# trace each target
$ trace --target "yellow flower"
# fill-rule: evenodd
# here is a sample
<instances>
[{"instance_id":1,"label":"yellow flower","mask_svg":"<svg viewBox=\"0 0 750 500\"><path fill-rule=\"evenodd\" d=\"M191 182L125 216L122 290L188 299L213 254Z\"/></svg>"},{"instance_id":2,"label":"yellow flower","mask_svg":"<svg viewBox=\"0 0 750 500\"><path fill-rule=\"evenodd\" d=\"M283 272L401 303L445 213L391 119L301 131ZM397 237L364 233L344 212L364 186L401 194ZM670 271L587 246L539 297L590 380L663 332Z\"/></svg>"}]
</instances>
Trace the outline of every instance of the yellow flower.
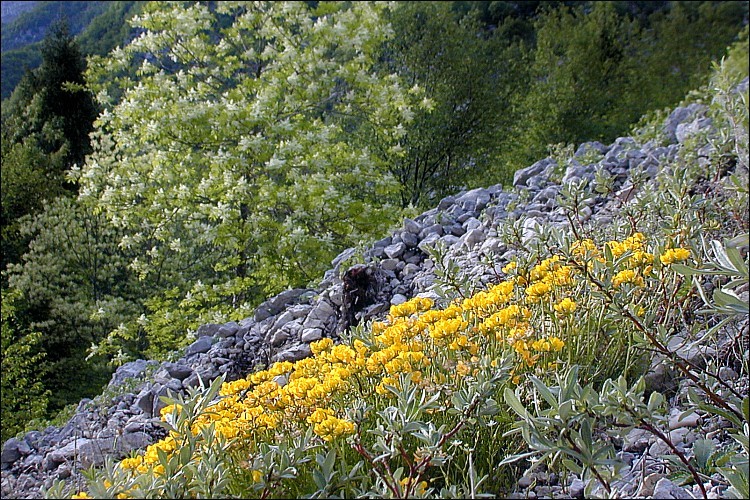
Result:
<instances>
[{"instance_id":1,"label":"yellow flower","mask_svg":"<svg viewBox=\"0 0 750 500\"><path fill-rule=\"evenodd\" d=\"M531 344L531 348L536 351L546 352L550 351L550 344L549 340L545 339L540 339L535 341Z\"/></svg>"},{"instance_id":2,"label":"yellow flower","mask_svg":"<svg viewBox=\"0 0 750 500\"><path fill-rule=\"evenodd\" d=\"M594 243L591 239L585 239L574 242L571 246L571 252L573 256L580 257L584 257L588 253L595 258L600 258L600 253L598 249Z\"/></svg>"},{"instance_id":3,"label":"yellow flower","mask_svg":"<svg viewBox=\"0 0 750 500\"><path fill-rule=\"evenodd\" d=\"M641 265L653 263L654 255L640 250L635 250L628 261L628 266L635 267Z\"/></svg>"},{"instance_id":4,"label":"yellow flower","mask_svg":"<svg viewBox=\"0 0 750 500\"><path fill-rule=\"evenodd\" d=\"M689 258L691 253L689 249L681 248L674 249L669 249L665 251L665 253L660 256L660 261L665 265L669 265L675 262L683 261Z\"/></svg>"},{"instance_id":5,"label":"yellow flower","mask_svg":"<svg viewBox=\"0 0 750 500\"><path fill-rule=\"evenodd\" d=\"M71 495L71 499L88 499L93 498L89 496L87 492L83 491L76 494Z\"/></svg>"},{"instance_id":6,"label":"yellow flower","mask_svg":"<svg viewBox=\"0 0 750 500\"><path fill-rule=\"evenodd\" d=\"M323 408L316 408L314 412L306 419L308 423L315 424L323 422L327 418L332 417L334 413L332 410Z\"/></svg>"},{"instance_id":7,"label":"yellow flower","mask_svg":"<svg viewBox=\"0 0 750 500\"><path fill-rule=\"evenodd\" d=\"M463 361L459 361L456 367L456 372L457 372L459 376L463 377L467 375L471 372L471 368L468 364Z\"/></svg>"},{"instance_id":8,"label":"yellow flower","mask_svg":"<svg viewBox=\"0 0 750 500\"><path fill-rule=\"evenodd\" d=\"M535 302L552 291L550 285L544 282L538 282L531 285L526 289L526 293L528 296L530 302Z\"/></svg>"},{"instance_id":9,"label":"yellow flower","mask_svg":"<svg viewBox=\"0 0 750 500\"><path fill-rule=\"evenodd\" d=\"M551 351L555 352L559 352L565 346L564 341L556 337L551 337L547 340L549 340L550 346Z\"/></svg>"},{"instance_id":10,"label":"yellow flower","mask_svg":"<svg viewBox=\"0 0 750 500\"><path fill-rule=\"evenodd\" d=\"M415 485L413 490L410 493L422 496L425 494L428 485L427 481L421 481ZM409 487L413 485L415 481L410 477L406 477L400 480L401 489L405 492Z\"/></svg>"},{"instance_id":11,"label":"yellow flower","mask_svg":"<svg viewBox=\"0 0 750 500\"><path fill-rule=\"evenodd\" d=\"M644 282L643 277L639 276L636 271L629 269L618 272L613 278L612 281L613 286L617 288L624 283L631 283L637 286L644 286Z\"/></svg>"},{"instance_id":12,"label":"yellow flower","mask_svg":"<svg viewBox=\"0 0 750 500\"><path fill-rule=\"evenodd\" d=\"M561 301L553 306L555 311L560 315L564 315L569 314L575 311L577 306L575 302L567 297Z\"/></svg>"},{"instance_id":13,"label":"yellow flower","mask_svg":"<svg viewBox=\"0 0 750 500\"><path fill-rule=\"evenodd\" d=\"M352 422L334 417L328 417L322 422L314 426L313 431L326 441L331 441L344 435L353 434L356 430L356 426Z\"/></svg>"},{"instance_id":14,"label":"yellow flower","mask_svg":"<svg viewBox=\"0 0 750 500\"><path fill-rule=\"evenodd\" d=\"M259 470L253 470L252 473L252 477L254 482L257 483L261 481L263 476L262 472Z\"/></svg>"},{"instance_id":15,"label":"yellow flower","mask_svg":"<svg viewBox=\"0 0 750 500\"><path fill-rule=\"evenodd\" d=\"M508 274L517 267L517 263L514 261L509 261L507 265L502 268L502 272Z\"/></svg>"},{"instance_id":16,"label":"yellow flower","mask_svg":"<svg viewBox=\"0 0 750 500\"><path fill-rule=\"evenodd\" d=\"M333 340L329 338L323 338L323 339L310 343L310 347L313 354L316 355L330 348L333 344Z\"/></svg>"}]
</instances>

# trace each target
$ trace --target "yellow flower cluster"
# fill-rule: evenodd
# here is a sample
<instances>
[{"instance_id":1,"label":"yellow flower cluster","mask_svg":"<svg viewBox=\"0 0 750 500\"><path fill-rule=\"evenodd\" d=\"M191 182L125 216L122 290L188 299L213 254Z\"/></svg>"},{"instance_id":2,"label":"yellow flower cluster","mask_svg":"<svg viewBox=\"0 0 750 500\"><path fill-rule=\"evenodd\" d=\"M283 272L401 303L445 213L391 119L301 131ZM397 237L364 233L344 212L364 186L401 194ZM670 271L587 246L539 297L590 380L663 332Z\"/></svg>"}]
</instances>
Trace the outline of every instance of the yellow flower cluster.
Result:
<instances>
[{"instance_id":1,"label":"yellow flower cluster","mask_svg":"<svg viewBox=\"0 0 750 500\"><path fill-rule=\"evenodd\" d=\"M672 248L665 251L660 257L660 261L665 265L669 265L675 262L678 262L686 260L690 257L691 254L689 249L681 248Z\"/></svg>"},{"instance_id":2,"label":"yellow flower cluster","mask_svg":"<svg viewBox=\"0 0 750 500\"><path fill-rule=\"evenodd\" d=\"M442 309L435 309L432 299L419 297L391 307L386 319L372 324L368 332L348 345L335 345L330 338L311 343L312 356L295 362L277 362L269 368L222 386L219 400L195 419L191 431L196 434L212 424L217 433L244 446L310 428L326 443L357 433L357 424L346 418L346 411L354 400L378 395L391 396L388 386L397 387L403 375L415 383L430 387L476 373L480 353L498 355L499 351L516 353L519 361L515 373L518 378L522 370L554 368L567 342L558 334L575 322L578 306L573 297L587 276L578 269L589 271L596 260L598 272L612 272L615 289L627 283L641 288L654 260L653 254L646 252L644 235L637 233L621 242L609 241L599 249L591 240L581 240L571 245L571 263L556 255L543 260L529 269L519 269L516 263L505 265L504 272L517 271L513 276L468 298L455 300ZM123 460L120 467L138 474L152 470L159 472L158 449L170 454L178 449L177 434L172 432L167 438L149 447L143 455ZM669 249L660 258L664 264L689 258L689 250ZM602 269L606 252L618 259L627 253L629 257L618 261L616 269ZM177 409L170 406L161 411L163 420L173 419ZM564 327L554 317L565 318Z\"/></svg>"},{"instance_id":3,"label":"yellow flower cluster","mask_svg":"<svg viewBox=\"0 0 750 500\"><path fill-rule=\"evenodd\" d=\"M645 238L642 233L636 233L621 242L615 241L610 241L605 244L610 250L614 258L617 259L625 253L629 251L634 252L642 252L644 248Z\"/></svg>"},{"instance_id":4,"label":"yellow flower cluster","mask_svg":"<svg viewBox=\"0 0 750 500\"><path fill-rule=\"evenodd\" d=\"M643 277L637 274L635 270L630 269L626 269L619 272L613 277L612 282L613 286L616 288L620 287L623 283L630 283L636 286L643 287L645 283Z\"/></svg>"},{"instance_id":5,"label":"yellow flower cluster","mask_svg":"<svg viewBox=\"0 0 750 500\"><path fill-rule=\"evenodd\" d=\"M216 433L227 439L238 438L240 442L251 443L273 436L273 432L292 432L307 425L313 425L313 431L325 441L330 441L356 432L356 426L329 407L331 401L338 394L350 392L350 378L365 370L365 360L362 355L367 349L360 343L353 348L345 345L333 345L332 339L324 339L310 345L315 356L295 362L278 362L268 369L251 374L247 378L224 384L219 393L221 397L210 409L197 417L191 428L192 434L196 434L213 423ZM122 468L142 474L150 469L159 474L161 466L158 462L158 449L170 454L178 450L177 435L173 430L166 438L148 447L143 455L125 459L120 464ZM178 409L168 405L162 412L162 417L165 421Z\"/></svg>"},{"instance_id":6,"label":"yellow flower cluster","mask_svg":"<svg viewBox=\"0 0 750 500\"><path fill-rule=\"evenodd\" d=\"M413 493L422 497L425 493L428 485L427 481L422 481L416 484L414 479L410 477L406 477L400 480L400 484L402 491L406 491L408 488L413 487Z\"/></svg>"},{"instance_id":7,"label":"yellow flower cluster","mask_svg":"<svg viewBox=\"0 0 750 500\"><path fill-rule=\"evenodd\" d=\"M554 310L561 316L568 315L572 313L576 310L577 306L576 302L569 298L570 297L565 297L563 300L553 306Z\"/></svg>"}]
</instances>

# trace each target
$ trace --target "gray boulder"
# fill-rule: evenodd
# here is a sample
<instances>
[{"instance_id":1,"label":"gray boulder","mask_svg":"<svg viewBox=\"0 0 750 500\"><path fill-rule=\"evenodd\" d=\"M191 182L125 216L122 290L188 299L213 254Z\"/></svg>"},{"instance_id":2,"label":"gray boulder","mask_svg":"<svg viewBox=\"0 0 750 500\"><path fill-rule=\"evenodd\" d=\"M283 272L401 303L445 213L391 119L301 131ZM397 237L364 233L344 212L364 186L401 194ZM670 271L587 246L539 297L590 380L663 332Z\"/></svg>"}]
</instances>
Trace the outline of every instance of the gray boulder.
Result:
<instances>
[{"instance_id":1,"label":"gray boulder","mask_svg":"<svg viewBox=\"0 0 750 500\"><path fill-rule=\"evenodd\" d=\"M213 341L212 337L204 336L199 338L189 346L187 348L185 355L186 357L195 354L208 352L211 347Z\"/></svg>"}]
</instances>

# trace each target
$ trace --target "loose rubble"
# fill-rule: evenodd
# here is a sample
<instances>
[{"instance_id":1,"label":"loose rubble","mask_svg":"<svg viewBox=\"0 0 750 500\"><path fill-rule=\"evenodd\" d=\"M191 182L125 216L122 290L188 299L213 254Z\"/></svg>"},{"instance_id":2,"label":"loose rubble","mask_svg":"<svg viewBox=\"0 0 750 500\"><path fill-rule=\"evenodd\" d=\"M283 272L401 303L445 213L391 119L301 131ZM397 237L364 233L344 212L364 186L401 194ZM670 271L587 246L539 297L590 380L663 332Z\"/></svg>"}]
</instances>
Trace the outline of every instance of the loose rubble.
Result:
<instances>
[{"instance_id":1,"label":"loose rubble","mask_svg":"<svg viewBox=\"0 0 750 500\"><path fill-rule=\"evenodd\" d=\"M427 251L440 244L473 284L480 286L494 280L496 271L515 256L499 236L498 225L510 218L523 218L523 241L533 241L541 224L567 228L569 223L555 200L563 185L583 179L593 179L597 168L603 168L614 178L615 190L623 200L633 189L628 173L637 166L653 178L662 164L674 158L685 140L711 125L704 106L695 104L672 111L662 127L670 145L638 144L634 138L622 137L609 146L596 142L582 143L565 167L560 181L552 180L557 161L549 157L515 173L512 191L499 185L467 191L442 199L437 207L405 221L401 229L371 245L364 253L364 263L344 270L343 266L354 254L354 248L341 252L316 288L287 290L259 305L253 317L237 322L204 325L197 329L195 340L175 362L137 360L117 368L106 391L117 396L82 400L70 421L61 428L52 427L4 442L1 454L2 498L42 498L41 487L49 487L55 479L76 483L81 482L80 470L91 465L102 465L106 456L120 457L163 438L166 430L157 424L160 409L166 405L159 397L207 384L221 375L232 381L276 361L295 361L311 355L309 343L327 337L338 339L340 333L352 325L385 315L391 305L399 304L416 295L431 296L436 267ZM622 444L621 457L633 465L620 489L625 495L659 498L693 498L699 491L674 484L654 462L665 452L663 444L644 431L634 430ZM564 479L537 467L519 480L513 498L582 498L593 493L592 485L573 475ZM697 414L683 415L683 409L675 407L670 415L669 428L676 443L687 450L698 437L709 433L717 444L728 438L719 419ZM587 200L579 217L608 225L617 206L612 197L599 196ZM661 390L674 380L656 357L648 383L653 390ZM720 495L719 483L713 479L705 484L710 495ZM723 376L738 378L729 367ZM586 163L586 157L598 156L596 163ZM486 264L488 256L495 264L495 270ZM696 346L694 356L701 357L700 346Z\"/></svg>"}]
</instances>

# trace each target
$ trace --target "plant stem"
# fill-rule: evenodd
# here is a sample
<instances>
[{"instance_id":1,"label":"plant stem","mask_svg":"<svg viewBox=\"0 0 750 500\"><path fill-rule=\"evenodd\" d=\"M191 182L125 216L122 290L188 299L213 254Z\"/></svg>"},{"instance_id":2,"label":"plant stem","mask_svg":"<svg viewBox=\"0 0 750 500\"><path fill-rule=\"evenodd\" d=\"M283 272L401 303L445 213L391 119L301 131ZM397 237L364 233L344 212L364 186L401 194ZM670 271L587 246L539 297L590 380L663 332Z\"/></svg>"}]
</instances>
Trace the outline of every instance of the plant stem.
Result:
<instances>
[{"instance_id":1,"label":"plant stem","mask_svg":"<svg viewBox=\"0 0 750 500\"><path fill-rule=\"evenodd\" d=\"M699 486L704 498L707 498L707 493L700 477L698 473L693 466L687 459L682 452L677 449L675 445L671 442L670 438L664 435L659 429L652 425L643 418L635 414L635 412L631 409L626 407L625 410L638 419L643 427L650 432L655 435L665 443L688 469L696 482Z\"/></svg>"}]
</instances>

